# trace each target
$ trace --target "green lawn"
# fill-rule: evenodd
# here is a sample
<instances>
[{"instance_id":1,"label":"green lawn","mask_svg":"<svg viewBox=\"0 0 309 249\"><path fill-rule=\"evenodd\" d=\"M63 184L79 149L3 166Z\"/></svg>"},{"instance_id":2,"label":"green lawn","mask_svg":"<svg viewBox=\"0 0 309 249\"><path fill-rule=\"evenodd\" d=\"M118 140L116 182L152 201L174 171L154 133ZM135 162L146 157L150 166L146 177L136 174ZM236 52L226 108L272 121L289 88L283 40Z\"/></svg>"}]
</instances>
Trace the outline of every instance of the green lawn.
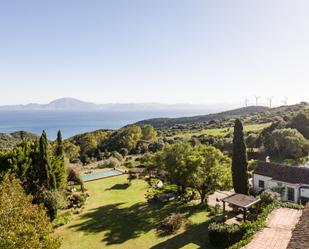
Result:
<instances>
[{"instance_id":1,"label":"green lawn","mask_svg":"<svg viewBox=\"0 0 309 249\"><path fill-rule=\"evenodd\" d=\"M181 137L186 139L190 139L193 135L198 136L202 135L219 137L223 137L227 135L228 133L232 133L233 131L233 127L229 127L231 128L223 128L209 129L205 129L198 131L183 132L179 134L175 135L175 137ZM270 126L271 123L265 123L263 124L250 124L244 125L244 128L245 132L258 132L267 127Z\"/></svg>"},{"instance_id":2,"label":"green lawn","mask_svg":"<svg viewBox=\"0 0 309 249\"><path fill-rule=\"evenodd\" d=\"M205 209L195 205L185 205L174 203L164 205L160 204L148 204L145 199L145 194L148 188L147 183L142 180L134 180L131 186L127 185L126 175L114 177L86 183L90 196L82 213L73 217L68 224L57 229L55 232L63 238L62 249L97 249L102 248L141 249L145 248L160 249L166 248L170 249L177 248L199 248L216 249L209 244L207 236L207 228L209 221L208 214ZM182 213L189 219L190 223L186 229L183 229L174 235L165 236L158 233L156 229L158 223L165 217L176 210Z\"/></svg>"}]
</instances>

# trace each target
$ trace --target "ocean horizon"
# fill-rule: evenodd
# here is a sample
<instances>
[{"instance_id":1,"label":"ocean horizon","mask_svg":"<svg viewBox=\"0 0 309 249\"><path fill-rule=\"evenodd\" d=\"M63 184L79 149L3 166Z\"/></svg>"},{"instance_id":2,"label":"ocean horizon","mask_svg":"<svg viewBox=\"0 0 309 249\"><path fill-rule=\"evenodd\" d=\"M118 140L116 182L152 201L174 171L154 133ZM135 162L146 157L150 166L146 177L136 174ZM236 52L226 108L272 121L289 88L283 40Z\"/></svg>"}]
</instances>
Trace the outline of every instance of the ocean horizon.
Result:
<instances>
[{"instance_id":1,"label":"ocean horizon","mask_svg":"<svg viewBox=\"0 0 309 249\"><path fill-rule=\"evenodd\" d=\"M203 114L207 114L210 112L196 113L187 110L181 111L139 111L117 112L95 111L34 111L30 110L16 111L6 111L0 110L0 133L9 133L22 130L34 133L40 135L43 129L47 132L48 138L52 140L56 138L57 131L61 130L64 139L82 133L102 129L117 129L129 124L131 124L141 120L162 117L172 117L191 116Z\"/></svg>"}]
</instances>

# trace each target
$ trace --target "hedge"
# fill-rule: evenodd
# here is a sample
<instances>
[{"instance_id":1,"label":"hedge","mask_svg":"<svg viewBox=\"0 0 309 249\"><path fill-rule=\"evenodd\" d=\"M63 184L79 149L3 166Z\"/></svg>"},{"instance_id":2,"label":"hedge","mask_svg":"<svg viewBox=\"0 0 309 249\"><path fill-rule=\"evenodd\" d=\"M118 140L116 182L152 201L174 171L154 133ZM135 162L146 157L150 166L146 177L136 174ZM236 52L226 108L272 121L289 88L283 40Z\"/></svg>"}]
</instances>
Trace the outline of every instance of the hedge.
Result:
<instances>
[{"instance_id":1,"label":"hedge","mask_svg":"<svg viewBox=\"0 0 309 249\"><path fill-rule=\"evenodd\" d=\"M248 244L253 238L254 234L266 226L268 216L275 208L280 207L284 207L296 209L301 209L304 207L298 204L283 202L273 202L263 208L256 221L250 222L249 221L240 223L240 225L234 224L229 225L224 223L211 223L208 228L208 233L210 241L213 245L230 249L238 249Z\"/></svg>"},{"instance_id":2,"label":"hedge","mask_svg":"<svg viewBox=\"0 0 309 249\"><path fill-rule=\"evenodd\" d=\"M221 248L222 247L226 248L232 245L241 240L244 235L245 232L240 225L236 224L229 225L224 223L211 223L208 228L209 239L212 244Z\"/></svg>"},{"instance_id":3,"label":"hedge","mask_svg":"<svg viewBox=\"0 0 309 249\"><path fill-rule=\"evenodd\" d=\"M250 243L254 235L259 231L265 227L266 227L267 223L267 218L268 216L275 208L282 207L297 209L302 209L303 207L304 206L298 204L285 202L273 202L262 209L262 211L257 220L253 222L245 222L241 223L241 225L246 231L243 237L240 241L229 247L227 248L230 249L238 249Z\"/></svg>"}]
</instances>

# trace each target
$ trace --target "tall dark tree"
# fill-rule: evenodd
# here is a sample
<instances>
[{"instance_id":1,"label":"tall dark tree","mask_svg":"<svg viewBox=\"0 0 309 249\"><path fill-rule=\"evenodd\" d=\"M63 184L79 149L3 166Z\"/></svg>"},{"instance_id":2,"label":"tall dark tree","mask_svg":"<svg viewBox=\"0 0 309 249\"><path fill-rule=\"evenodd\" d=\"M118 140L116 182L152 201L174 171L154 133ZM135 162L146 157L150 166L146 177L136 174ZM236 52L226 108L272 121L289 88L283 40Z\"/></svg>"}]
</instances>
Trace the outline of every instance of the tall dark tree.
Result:
<instances>
[{"instance_id":1,"label":"tall dark tree","mask_svg":"<svg viewBox=\"0 0 309 249\"><path fill-rule=\"evenodd\" d=\"M49 144L45 130L44 129L40 138L39 145L38 166L38 170L37 175L38 173L38 179L40 186L44 187L48 189L55 189L57 184L56 185L56 180L52 170L51 159L50 153Z\"/></svg>"},{"instance_id":2,"label":"tall dark tree","mask_svg":"<svg viewBox=\"0 0 309 249\"><path fill-rule=\"evenodd\" d=\"M236 118L234 129L233 145L232 166L232 172L233 186L236 193L246 194L246 196L249 192L248 174L247 169L248 164L247 159L246 145L245 142L244 137L243 126L240 120Z\"/></svg>"},{"instance_id":3,"label":"tall dark tree","mask_svg":"<svg viewBox=\"0 0 309 249\"><path fill-rule=\"evenodd\" d=\"M60 157L64 155L64 148L62 140L62 135L60 129L57 134L56 144L55 153L56 156L60 156Z\"/></svg>"},{"instance_id":4,"label":"tall dark tree","mask_svg":"<svg viewBox=\"0 0 309 249\"><path fill-rule=\"evenodd\" d=\"M64 186L66 181L66 172L65 165L64 148L62 140L62 135L60 129L57 134L57 137L55 149L55 156L53 162L53 172L56 180L56 184L57 188L60 188Z\"/></svg>"}]
</instances>

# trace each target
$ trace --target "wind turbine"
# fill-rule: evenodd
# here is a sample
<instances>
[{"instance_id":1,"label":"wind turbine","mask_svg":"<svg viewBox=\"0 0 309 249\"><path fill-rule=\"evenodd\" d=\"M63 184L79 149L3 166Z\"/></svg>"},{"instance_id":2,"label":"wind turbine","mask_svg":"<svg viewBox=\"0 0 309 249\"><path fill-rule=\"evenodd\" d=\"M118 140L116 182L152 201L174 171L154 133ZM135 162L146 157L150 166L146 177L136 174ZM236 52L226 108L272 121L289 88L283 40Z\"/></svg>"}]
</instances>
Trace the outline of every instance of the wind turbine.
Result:
<instances>
[{"instance_id":1,"label":"wind turbine","mask_svg":"<svg viewBox=\"0 0 309 249\"><path fill-rule=\"evenodd\" d=\"M260 96L255 96L256 104L257 107L258 105L258 101L260 98Z\"/></svg>"},{"instance_id":2,"label":"wind turbine","mask_svg":"<svg viewBox=\"0 0 309 249\"><path fill-rule=\"evenodd\" d=\"M249 106L248 105L249 99L245 98L245 107Z\"/></svg>"},{"instance_id":3,"label":"wind turbine","mask_svg":"<svg viewBox=\"0 0 309 249\"><path fill-rule=\"evenodd\" d=\"M269 97L271 98L267 98L265 99L269 102L269 106L271 109L272 105L273 97Z\"/></svg>"},{"instance_id":4,"label":"wind turbine","mask_svg":"<svg viewBox=\"0 0 309 249\"><path fill-rule=\"evenodd\" d=\"M285 99L281 101L284 105L287 105L287 102L288 98L285 98Z\"/></svg>"}]
</instances>

